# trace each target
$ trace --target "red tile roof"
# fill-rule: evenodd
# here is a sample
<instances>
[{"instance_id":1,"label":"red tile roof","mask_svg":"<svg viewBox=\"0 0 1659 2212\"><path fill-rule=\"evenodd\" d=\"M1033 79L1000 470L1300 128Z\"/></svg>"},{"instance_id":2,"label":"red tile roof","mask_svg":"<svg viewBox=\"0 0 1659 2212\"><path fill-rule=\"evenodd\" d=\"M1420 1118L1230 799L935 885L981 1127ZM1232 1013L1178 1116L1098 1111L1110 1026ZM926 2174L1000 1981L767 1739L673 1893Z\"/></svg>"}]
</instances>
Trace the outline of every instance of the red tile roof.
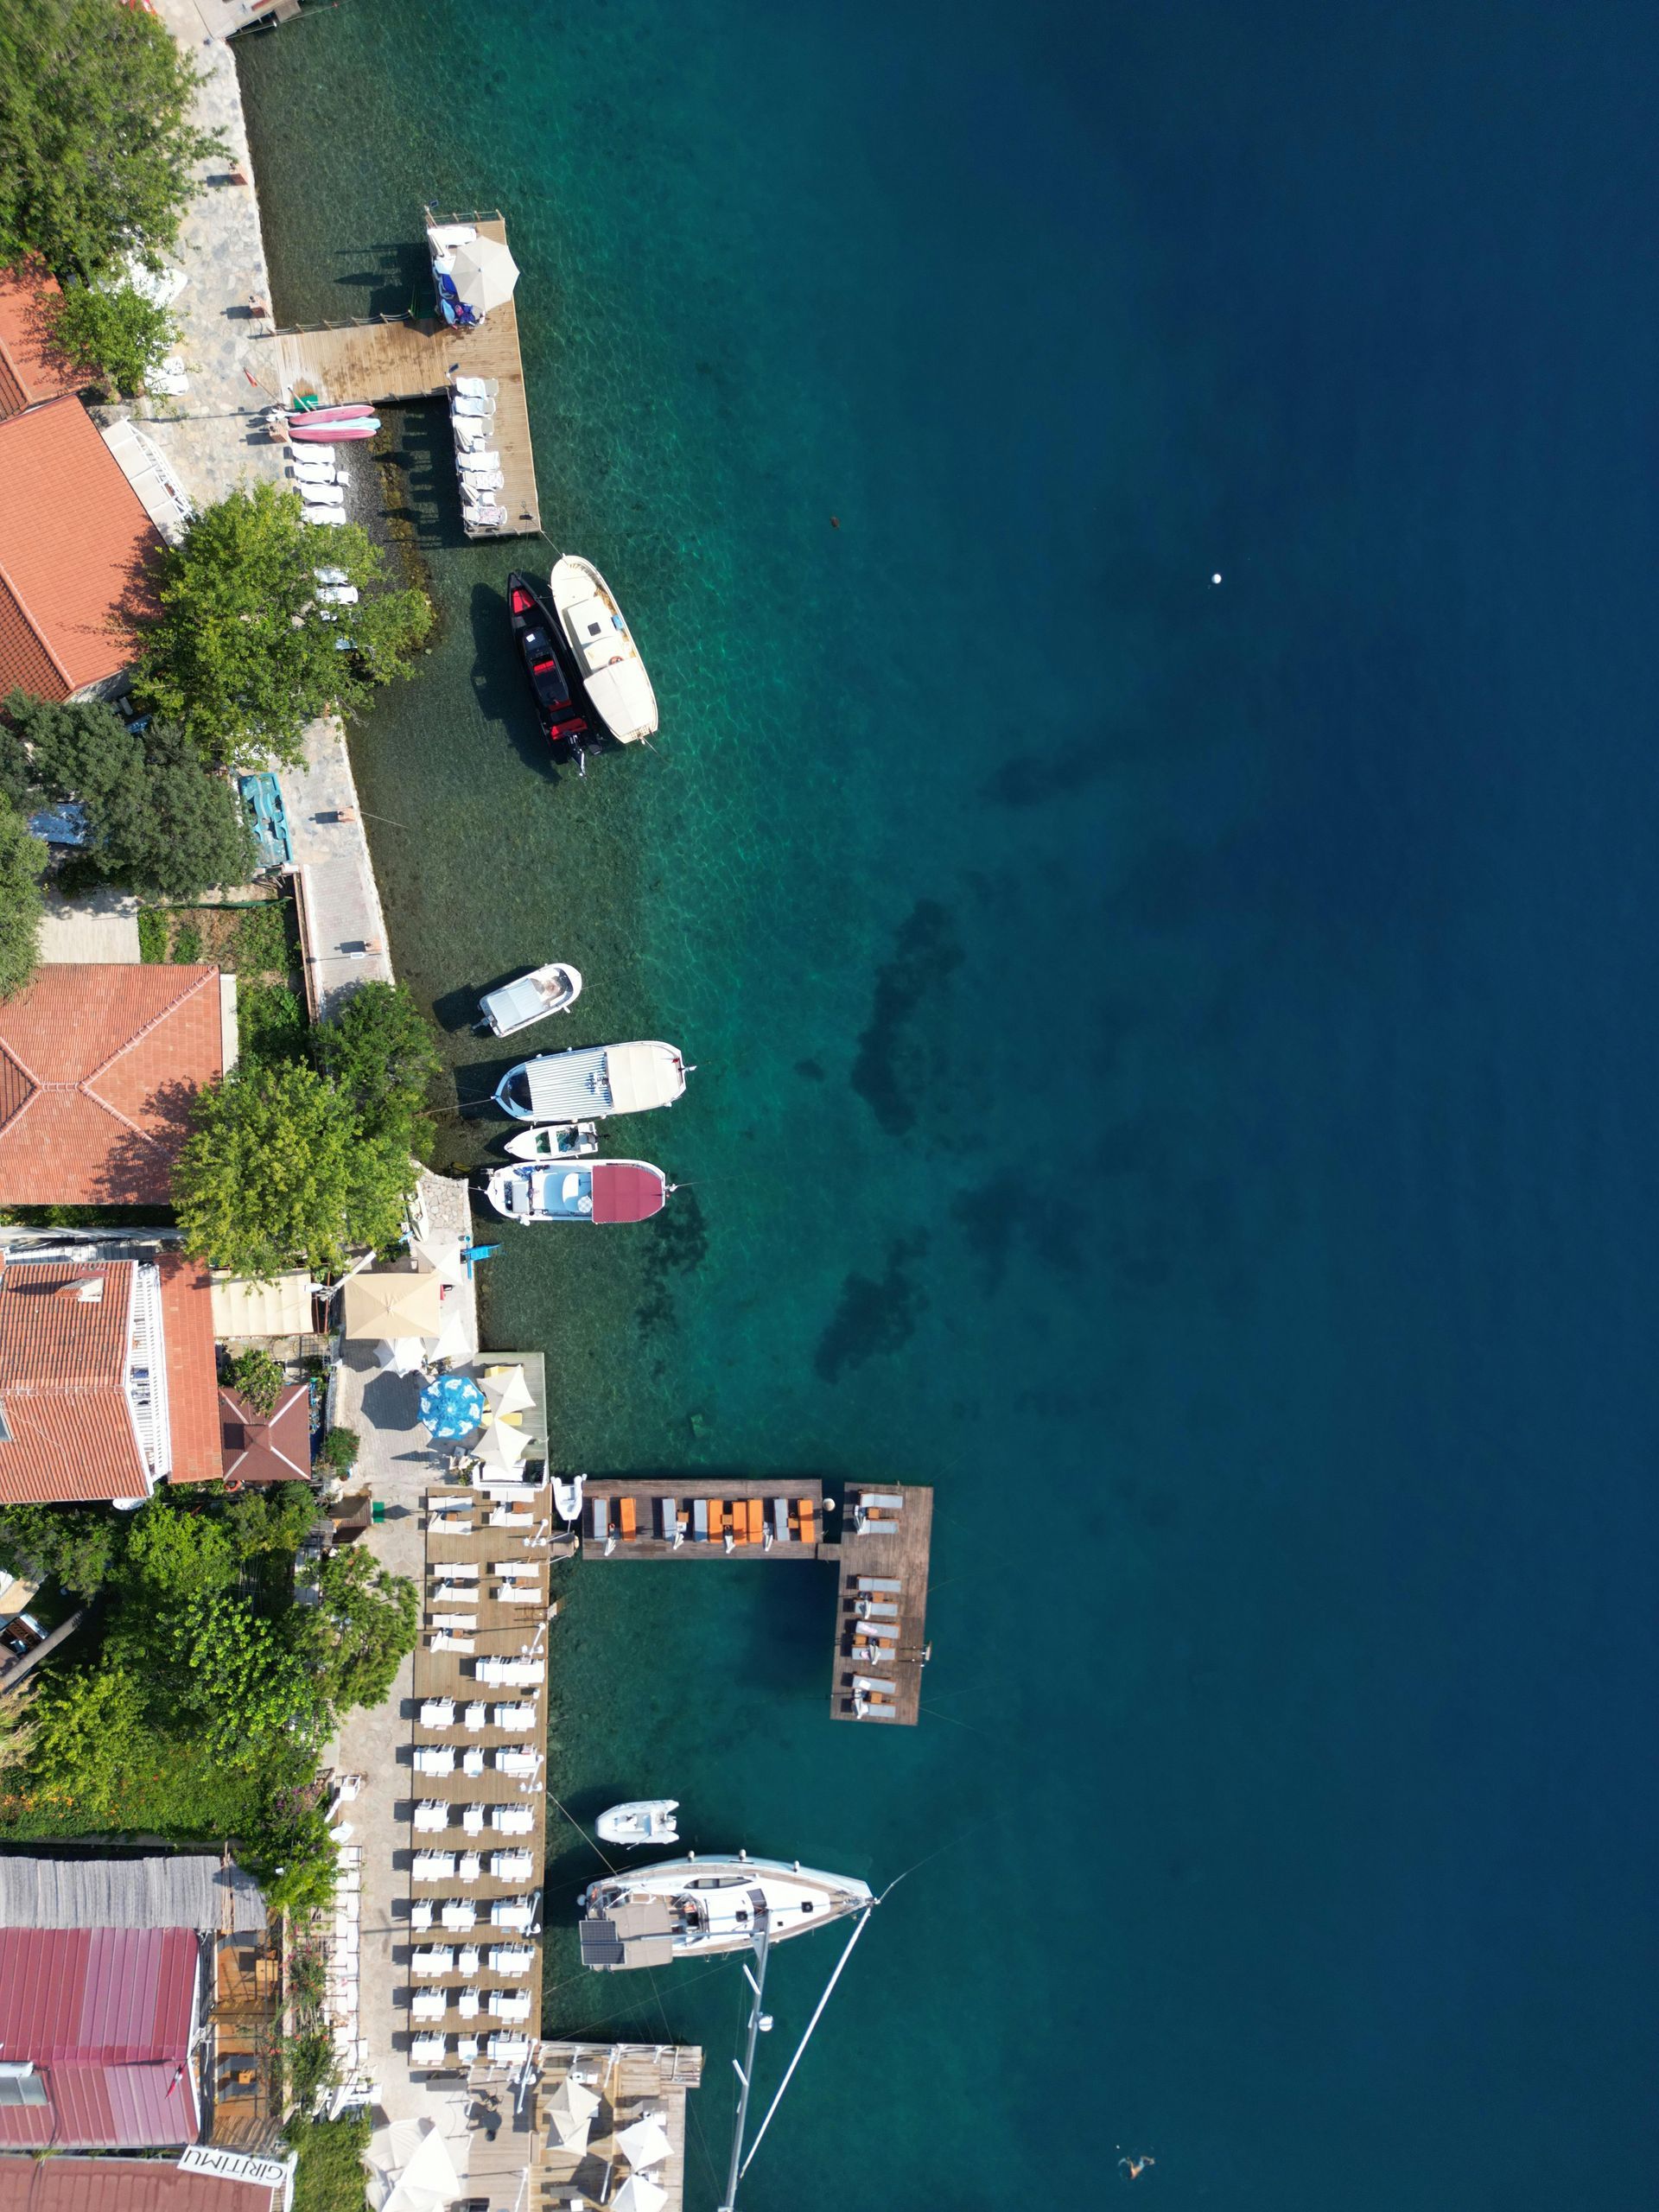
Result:
<instances>
[{"instance_id":1,"label":"red tile roof","mask_svg":"<svg viewBox=\"0 0 1659 2212\"><path fill-rule=\"evenodd\" d=\"M209 966L88 964L45 965L22 995L0 1006L0 1204L138 1204L168 1201L171 1168L188 1132L188 1111L195 1090L224 1073L219 971Z\"/></svg>"},{"instance_id":2,"label":"red tile roof","mask_svg":"<svg viewBox=\"0 0 1659 2212\"><path fill-rule=\"evenodd\" d=\"M189 2060L200 1968L199 1939L192 1930L43 1930L0 1929L0 2045L8 2062L32 2061L48 2091L48 2105L0 2105L0 2148L14 2150L48 2145L67 2149L164 2147L197 2140L200 2120Z\"/></svg>"},{"instance_id":3,"label":"red tile roof","mask_svg":"<svg viewBox=\"0 0 1659 2212\"><path fill-rule=\"evenodd\" d=\"M0 2212L276 2212L283 2191L243 2182L230 2182L211 2174L185 2172L168 2161L105 2156L95 2157L61 2156L39 2161L23 2158L0 2158Z\"/></svg>"},{"instance_id":4,"label":"red tile roof","mask_svg":"<svg viewBox=\"0 0 1659 2212\"><path fill-rule=\"evenodd\" d=\"M79 399L64 396L0 419L0 696L19 683L59 700L120 673L134 658L135 641L124 609L146 601L146 565L162 542L126 478ZM39 681L47 664L53 676L49 686Z\"/></svg>"},{"instance_id":5,"label":"red tile roof","mask_svg":"<svg viewBox=\"0 0 1659 2212\"><path fill-rule=\"evenodd\" d=\"M41 400L78 392L84 379L60 364L51 352L46 340L43 313L48 302L61 296L57 281L36 261L0 271L0 415L7 415Z\"/></svg>"},{"instance_id":6,"label":"red tile roof","mask_svg":"<svg viewBox=\"0 0 1659 2212\"><path fill-rule=\"evenodd\" d=\"M218 1394L223 1450L222 1473L226 1481L260 1483L309 1478L311 1471L308 1384L300 1382L287 1385L270 1414L260 1414L233 1389L221 1389Z\"/></svg>"},{"instance_id":7,"label":"red tile roof","mask_svg":"<svg viewBox=\"0 0 1659 2212\"><path fill-rule=\"evenodd\" d=\"M223 1472L211 1281L207 1268L181 1254L171 1254L161 1262L161 1289L168 1371L169 1427L172 1459L171 1480L184 1483L218 1479Z\"/></svg>"},{"instance_id":8,"label":"red tile roof","mask_svg":"<svg viewBox=\"0 0 1659 2212\"><path fill-rule=\"evenodd\" d=\"M0 1402L9 1440L0 1442L0 1502L50 1502L145 1497L150 1486L124 1388L135 1266L131 1262L84 1266L67 1262L8 1264L0 1276ZM76 1287L102 1283L102 1294L93 1300L79 1296Z\"/></svg>"}]
</instances>

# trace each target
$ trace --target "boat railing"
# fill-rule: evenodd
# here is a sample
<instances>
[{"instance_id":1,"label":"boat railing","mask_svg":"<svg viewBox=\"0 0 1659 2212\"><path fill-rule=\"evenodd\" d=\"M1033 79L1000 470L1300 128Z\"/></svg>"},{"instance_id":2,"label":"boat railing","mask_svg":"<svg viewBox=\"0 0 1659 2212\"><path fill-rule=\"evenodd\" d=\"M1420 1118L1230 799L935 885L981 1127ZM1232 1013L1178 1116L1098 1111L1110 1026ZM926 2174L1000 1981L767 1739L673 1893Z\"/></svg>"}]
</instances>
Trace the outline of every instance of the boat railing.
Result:
<instances>
[{"instance_id":1,"label":"boat railing","mask_svg":"<svg viewBox=\"0 0 1659 2212\"><path fill-rule=\"evenodd\" d=\"M270 332L273 337L312 335L320 333L387 326L403 327L411 322L430 319L413 316L407 313L383 312L373 315L353 317L342 320L329 320L301 326L283 326Z\"/></svg>"},{"instance_id":2,"label":"boat railing","mask_svg":"<svg viewBox=\"0 0 1659 2212\"><path fill-rule=\"evenodd\" d=\"M428 204L423 204L423 221L427 229L460 224L477 224L488 221L504 221L501 211L498 208L439 212Z\"/></svg>"}]
</instances>

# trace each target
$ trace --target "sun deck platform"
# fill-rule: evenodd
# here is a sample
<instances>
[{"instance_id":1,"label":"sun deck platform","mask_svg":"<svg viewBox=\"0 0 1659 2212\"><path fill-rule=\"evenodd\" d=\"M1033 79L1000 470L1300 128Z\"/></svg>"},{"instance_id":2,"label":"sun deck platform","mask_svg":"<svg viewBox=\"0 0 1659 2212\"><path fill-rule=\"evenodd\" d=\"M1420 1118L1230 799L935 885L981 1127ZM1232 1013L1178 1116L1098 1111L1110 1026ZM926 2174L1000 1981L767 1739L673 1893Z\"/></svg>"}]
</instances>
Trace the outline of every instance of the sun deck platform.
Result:
<instances>
[{"instance_id":1,"label":"sun deck platform","mask_svg":"<svg viewBox=\"0 0 1659 2212\"><path fill-rule=\"evenodd\" d=\"M747 1479L683 1477L588 1478L585 1484L581 1524L584 1560L816 1560L823 1555L824 1516L823 1484L817 1479L777 1477ZM665 1504L682 1530L680 1541L663 1533ZM714 1535L713 1506L727 1507L725 1533ZM760 1505L760 1534L750 1535L750 1504ZM624 1505L632 1502L634 1534L626 1534ZM743 1507L740 1535L731 1508ZM605 1508L603 1528L596 1523L595 1507ZM700 1521L711 1533L697 1534Z\"/></svg>"},{"instance_id":2,"label":"sun deck platform","mask_svg":"<svg viewBox=\"0 0 1659 2212\"><path fill-rule=\"evenodd\" d=\"M919 1713L922 1672L926 1653L925 1624L933 1493L931 1487L909 1485L880 1489L866 1484L847 1489L838 1549L839 1578L831 1700L832 1717L875 1726L916 1725ZM892 1659L876 1662L854 1654L860 1599L895 1609L897 1618L882 1624L895 1630ZM855 1679L883 1681L890 1704L871 1704L867 1694L862 1712ZM899 1504L868 1512L862 1530L856 1526L858 1501L868 1497L899 1500ZM864 1581L898 1583L897 1592L861 1590Z\"/></svg>"}]
</instances>

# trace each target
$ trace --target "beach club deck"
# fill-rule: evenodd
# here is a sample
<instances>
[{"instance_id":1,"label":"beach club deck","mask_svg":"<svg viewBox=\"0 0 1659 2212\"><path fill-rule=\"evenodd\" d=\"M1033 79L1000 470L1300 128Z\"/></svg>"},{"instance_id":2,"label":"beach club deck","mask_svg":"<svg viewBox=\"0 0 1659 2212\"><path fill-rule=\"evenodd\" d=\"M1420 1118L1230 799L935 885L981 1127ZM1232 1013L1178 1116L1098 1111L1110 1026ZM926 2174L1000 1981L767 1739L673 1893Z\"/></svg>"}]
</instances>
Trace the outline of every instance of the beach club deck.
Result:
<instances>
[{"instance_id":1,"label":"beach club deck","mask_svg":"<svg viewBox=\"0 0 1659 2212\"><path fill-rule=\"evenodd\" d=\"M506 514L505 522L491 528L466 526L469 537L500 537L538 533L541 521L515 303L511 297L491 308L476 327L462 330L438 320L391 316L277 330L251 341L251 356L263 387L289 402L313 393L326 405L366 403L375 405L446 399L456 375L490 380L497 385L490 448L499 454L504 485L492 496ZM428 208L424 218L429 227L470 223L482 238L506 245L506 225L499 212L441 215Z\"/></svg>"},{"instance_id":2,"label":"beach club deck","mask_svg":"<svg viewBox=\"0 0 1659 2212\"><path fill-rule=\"evenodd\" d=\"M832 1675L831 1716L878 1726L917 1724L926 1650L925 1625L933 1493L931 1487L909 1485L881 1490L868 1486L848 1489L839 1548L836 1654Z\"/></svg>"},{"instance_id":3,"label":"beach club deck","mask_svg":"<svg viewBox=\"0 0 1659 2212\"><path fill-rule=\"evenodd\" d=\"M658 1478L614 1478L586 1480L580 1527L585 1560L818 1559L825 1526L823 1486L819 1480L779 1477L749 1479L676 1477Z\"/></svg>"}]
</instances>

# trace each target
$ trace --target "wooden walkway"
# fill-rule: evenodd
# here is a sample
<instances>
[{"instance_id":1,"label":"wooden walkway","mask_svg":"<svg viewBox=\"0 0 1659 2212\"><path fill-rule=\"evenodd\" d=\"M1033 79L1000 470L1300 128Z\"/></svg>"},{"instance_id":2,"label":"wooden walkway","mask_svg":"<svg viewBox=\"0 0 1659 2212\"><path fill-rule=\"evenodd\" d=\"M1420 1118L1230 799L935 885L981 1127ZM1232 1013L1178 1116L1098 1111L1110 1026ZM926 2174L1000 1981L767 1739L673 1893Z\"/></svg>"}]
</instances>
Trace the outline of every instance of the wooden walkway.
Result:
<instances>
[{"instance_id":1,"label":"wooden walkway","mask_svg":"<svg viewBox=\"0 0 1659 2212\"><path fill-rule=\"evenodd\" d=\"M840 1566L831 1702L832 1717L877 1726L917 1724L925 1647L925 1617L933 1492L929 1486L901 1486L881 1491L868 1487L848 1491L838 1556ZM860 1516L860 1501L887 1500L887 1504L868 1503ZM879 1682L879 1690L860 1688Z\"/></svg>"},{"instance_id":2,"label":"wooden walkway","mask_svg":"<svg viewBox=\"0 0 1659 2212\"><path fill-rule=\"evenodd\" d=\"M823 1532L823 1485L818 1480L775 1477L755 1479L679 1477L658 1478L615 1478L586 1481L581 1522L584 1560L812 1560L819 1557Z\"/></svg>"},{"instance_id":3,"label":"wooden walkway","mask_svg":"<svg viewBox=\"0 0 1659 2212\"><path fill-rule=\"evenodd\" d=\"M631 2171L614 2145L616 2133L650 2114L658 2118L671 2145L669 2157L649 2174L667 2198L663 2212L681 2212L684 2196L688 2091L701 2085L703 2053L697 2046L651 2045L548 2041L542 2044L535 2101L535 2125L538 2143L536 2171L537 2193L525 2212L565 2212L569 2206L612 2204ZM569 2150L561 2146L555 2121L554 2101L567 2081L574 2080L601 2100L589 2124L586 2148Z\"/></svg>"},{"instance_id":4,"label":"wooden walkway","mask_svg":"<svg viewBox=\"0 0 1659 2212\"><path fill-rule=\"evenodd\" d=\"M438 321L390 317L276 331L251 341L250 353L263 385L292 400L314 392L327 405L361 402L380 404L447 398L452 373L495 380L499 385L490 449L499 453L504 486L490 496L506 511L507 521L493 530L467 530L469 537L494 537L536 533L541 520L514 300L491 310L476 329L461 331ZM434 224L470 219L482 236L506 244L505 222L498 215L459 217L429 215Z\"/></svg>"}]
</instances>

